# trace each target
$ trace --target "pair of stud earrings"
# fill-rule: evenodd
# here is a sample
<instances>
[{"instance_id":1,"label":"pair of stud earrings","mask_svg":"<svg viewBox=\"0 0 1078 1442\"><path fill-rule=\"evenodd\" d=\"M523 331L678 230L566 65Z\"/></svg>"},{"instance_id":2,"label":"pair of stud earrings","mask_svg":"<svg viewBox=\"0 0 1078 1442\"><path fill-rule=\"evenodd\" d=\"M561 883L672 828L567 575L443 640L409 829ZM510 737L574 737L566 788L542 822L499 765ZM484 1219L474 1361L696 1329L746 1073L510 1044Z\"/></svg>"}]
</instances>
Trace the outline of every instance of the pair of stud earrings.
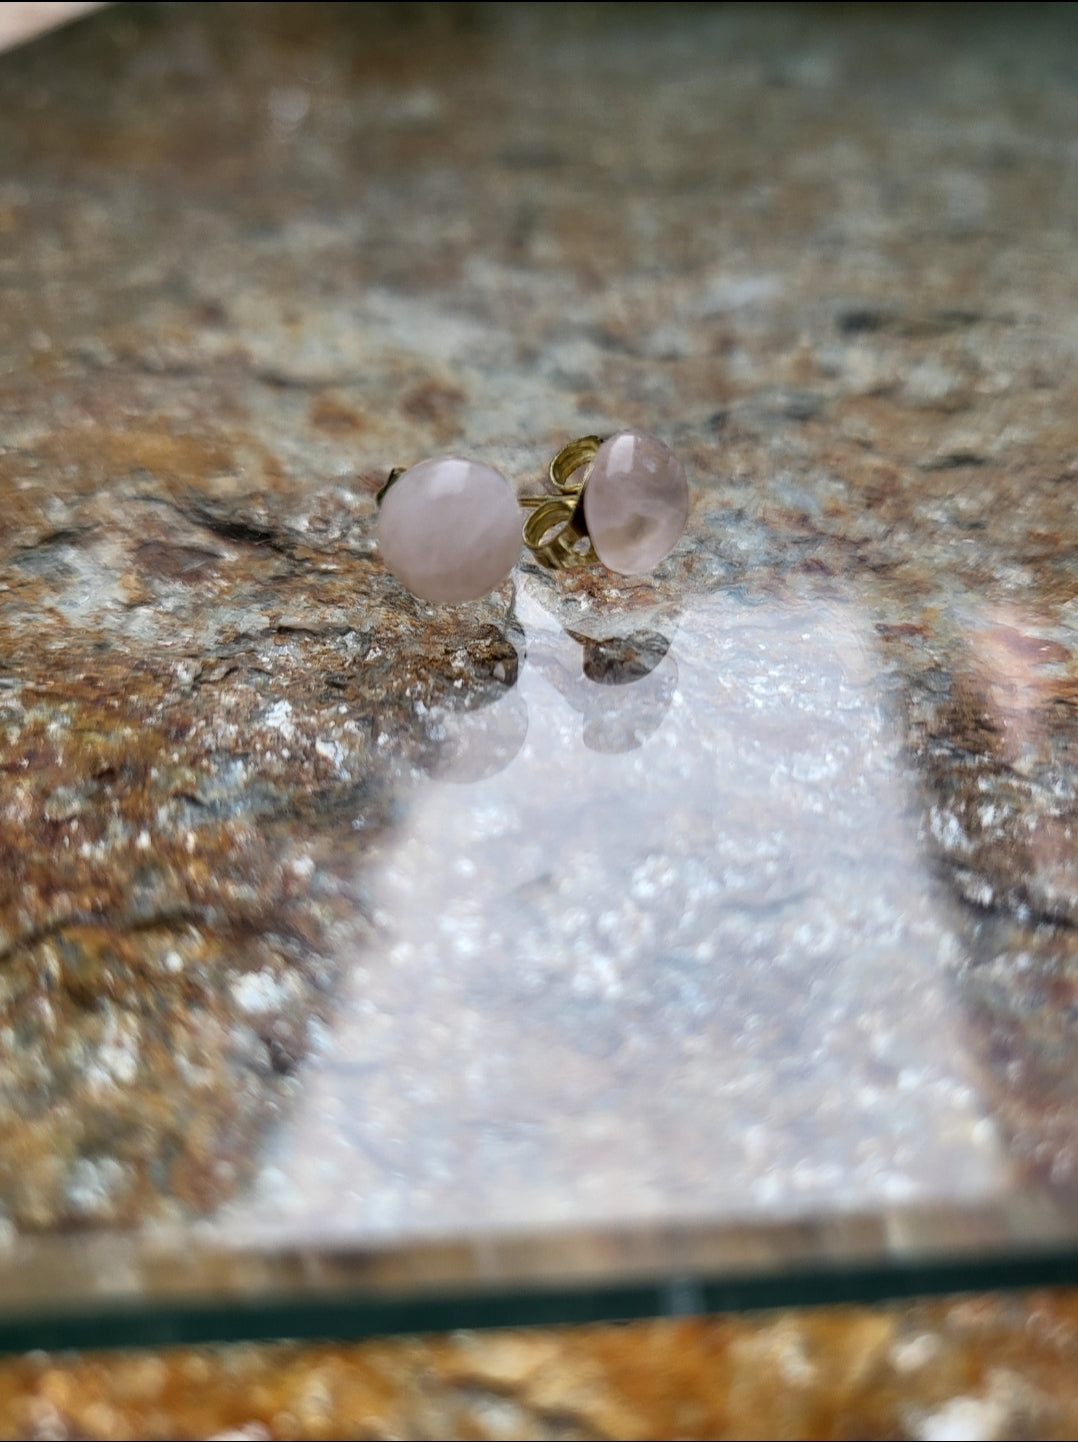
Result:
<instances>
[{"instance_id":1,"label":"pair of stud earrings","mask_svg":"<svg viewBox=\"0 0 1078 1442\"><path fill-rule=\"evenodd\" d=\"M394 470L378 495L377 539L385 567L414 594L428 601L454 603L475 599L504 583L518 560L522 541L540 563L555 571L598 563L619 574L636 575L653 569L678 542L687 521L689 496L684 467L671 450L654 436L639 430L622 430L604 440L590 435L570 442L550 461L551 492L518 500L505 476L490 466L452 456L433 457L407 469ZM528 512L521 528L520 506Z\"/></svg>"}]
</instances>

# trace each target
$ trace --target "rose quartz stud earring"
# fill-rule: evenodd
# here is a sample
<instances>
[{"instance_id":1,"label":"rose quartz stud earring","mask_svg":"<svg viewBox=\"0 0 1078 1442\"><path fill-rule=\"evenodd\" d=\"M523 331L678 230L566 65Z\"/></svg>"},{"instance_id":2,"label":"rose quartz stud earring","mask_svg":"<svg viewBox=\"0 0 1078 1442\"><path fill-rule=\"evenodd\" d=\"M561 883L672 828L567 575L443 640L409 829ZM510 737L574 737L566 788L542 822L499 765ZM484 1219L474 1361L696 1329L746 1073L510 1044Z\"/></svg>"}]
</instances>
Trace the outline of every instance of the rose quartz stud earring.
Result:
<instances>
[{"instance_id":1,"label":"rose quartz stud earring","mask_svg":"<svg viewBox=\"0 0 1078 1442\"><path fill-rule=\"evenodd\" d=\"M457 603L478 598L506 581L520 554L521 541L519 503L505 476L491 466L453 456L443 456L425 460L407 469L395 469L378 495L377 540L385 566L399 581L420 598L434 602Z\"/></svg>"},{"instance_id":2,"label":"rose quartz stud earring","mask_svg":"<svg viewBox=\"0 0 1078 1442\"><path fill-rule=\"evenodd\" d=\"M521 504L530 511L523 528L523 540L539 562L552 569L574 568L599 562L618 574L632 575L650 571L673 549L684 530L688 514L689 494L684 468L670 448L644 431L626 429L604 439L590 435L570 442L551 461L548 475L556 493L523 498Z\"/></svg>"}]
</instances>

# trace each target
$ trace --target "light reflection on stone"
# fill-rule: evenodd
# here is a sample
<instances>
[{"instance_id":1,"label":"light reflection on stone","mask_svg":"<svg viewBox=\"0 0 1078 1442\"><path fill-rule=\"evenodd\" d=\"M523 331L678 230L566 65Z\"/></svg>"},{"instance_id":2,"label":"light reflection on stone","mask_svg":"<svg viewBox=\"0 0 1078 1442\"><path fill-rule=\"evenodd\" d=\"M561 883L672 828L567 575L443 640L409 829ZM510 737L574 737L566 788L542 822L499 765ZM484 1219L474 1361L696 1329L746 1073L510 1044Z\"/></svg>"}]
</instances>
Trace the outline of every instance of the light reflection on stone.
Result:
<instances>
[{"instance_id":1,"label":"light reflection on stone","mask_svg":"<svg viewBox=\"0 0 1078 1442\"><path fill-rule=\"evenodd\" d=\"M528 735L508 763L462 787L417 779L396 829L373 854L363 880L377 934L345 958L350 975L323 1054L307 1073L297 1111L268 1149L262 1182L219 1220L230 1241L276 1235L367 1239L694 1218L715 1222L992 1196L1009 1181L949 997L944 963L962 948L947 898L931 881L914 828L900 740L881 703L872 630L857 608L831 603L744 606L733 596L694 597L667 651L655 640L616 646L567 634L527 592L516 609L529 646L515 689L529 713ZM666 708L658 725L629 750L596 752L579 696L646 698L649 682ZM619 664L644 673L629 685L603 684L583 672L616 674ZM610 631L610 617L590 615L589 631Z\"/></svg>"}]
</instances>

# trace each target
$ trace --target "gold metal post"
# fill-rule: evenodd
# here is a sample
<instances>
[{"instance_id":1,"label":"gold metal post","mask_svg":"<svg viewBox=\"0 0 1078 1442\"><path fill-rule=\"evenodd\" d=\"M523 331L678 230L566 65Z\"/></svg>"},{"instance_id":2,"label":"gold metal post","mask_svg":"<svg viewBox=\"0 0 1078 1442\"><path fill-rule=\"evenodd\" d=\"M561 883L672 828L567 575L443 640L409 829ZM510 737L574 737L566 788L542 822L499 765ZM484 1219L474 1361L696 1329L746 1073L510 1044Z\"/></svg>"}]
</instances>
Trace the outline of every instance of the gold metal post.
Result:
<instances>
[{"instance_id":1,"label":"gold metal post","mask_svg":"<svg viewBox=\"0 0 1078 1442\"><path fill-rule=\"evenodd\" d=\"M521 498L521 505L530 512L525 521L522 532L524 543L540 563L554 570L576 568L594 564L598 560L588 536L583 504L583 495L592 463L603 438L592 435L572 440L551 460L548 475L556 493Z\"/></svg>"}]
</instances>

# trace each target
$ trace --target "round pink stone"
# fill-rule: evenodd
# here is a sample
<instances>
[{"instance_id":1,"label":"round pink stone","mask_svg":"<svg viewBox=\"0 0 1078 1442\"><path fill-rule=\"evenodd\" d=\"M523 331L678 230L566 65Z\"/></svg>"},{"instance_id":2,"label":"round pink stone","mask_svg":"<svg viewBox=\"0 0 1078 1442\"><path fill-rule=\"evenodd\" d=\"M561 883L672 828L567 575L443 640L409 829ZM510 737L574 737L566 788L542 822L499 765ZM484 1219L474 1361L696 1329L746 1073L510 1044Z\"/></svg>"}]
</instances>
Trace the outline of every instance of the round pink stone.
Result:
<instances>
[{"instance_id":1,"label":"round pink stone","mask_svg":"<svg viewBox=\"0 0 1078 1442\"><path fill-rule=\"evenodd\" d=\"M687 520L689 501L687 481L682 463L666 445L646 432L624 429L605 440L594 458L584 492L583 506L588 531L598 557L609 570L628 575L650 571L668 554L682 535Z\"/></svg>"},{"instance_id":2,"label":"round pink stone","mask_svg":"<svg viewBox=\"0 0 1078 1442\"><path fill-rule=\"evenodd\" d=\"M432 602L455 603L478 598L504 582L518 559L521 546L521 521L516 497L504 475L489 466L451 455L424 460L403 473L384 496L378 516L377 535L382 558L388 570L415 595Z\"/></svg>"}]
</instances>

